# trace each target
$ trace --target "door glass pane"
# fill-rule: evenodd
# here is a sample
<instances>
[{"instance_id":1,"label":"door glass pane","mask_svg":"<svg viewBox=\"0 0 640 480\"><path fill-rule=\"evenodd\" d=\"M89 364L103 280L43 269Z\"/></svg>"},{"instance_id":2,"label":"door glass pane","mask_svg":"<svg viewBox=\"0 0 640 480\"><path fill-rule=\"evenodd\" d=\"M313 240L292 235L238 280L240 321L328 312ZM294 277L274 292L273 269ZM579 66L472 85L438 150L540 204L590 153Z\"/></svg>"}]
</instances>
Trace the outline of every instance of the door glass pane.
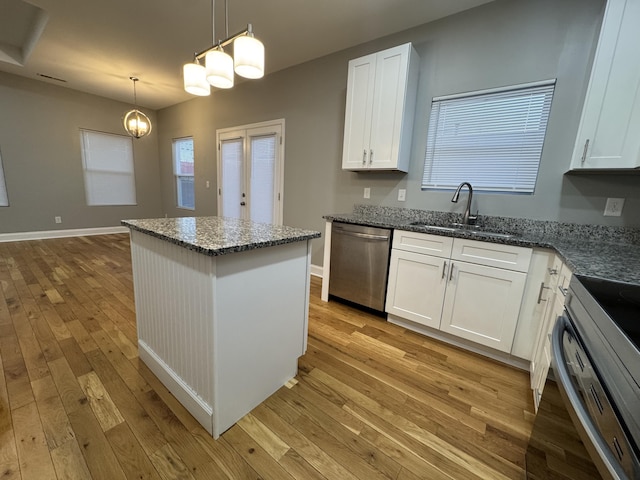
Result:
<instances>
[{"instance_id":1,"label":"door glass pane","mask_svg":"<svg viewBox=\"0 0 640 480\"><path fill-rule=\"evenodd\" d=\"M242 181L243 141L241 137L236 139L227 140L221 141L221 188L222 216L229 217L242 218L242 208L240 204L242 200L242 191L243 179Z\"/></svg>"},{"instance_id":2,"label":"door glass pane","mask_svg":"<svg viewBox=\"0 0 640 480\"><path fill-rule=\"evenodd\" d=\"M274 209L275 175L275 168L276 138L274 134L266 136L251 137L250 143L251 161L250 194L250 218L252 221L265 223L274 223L273 213Z\"/></svg>"}]
</instances>

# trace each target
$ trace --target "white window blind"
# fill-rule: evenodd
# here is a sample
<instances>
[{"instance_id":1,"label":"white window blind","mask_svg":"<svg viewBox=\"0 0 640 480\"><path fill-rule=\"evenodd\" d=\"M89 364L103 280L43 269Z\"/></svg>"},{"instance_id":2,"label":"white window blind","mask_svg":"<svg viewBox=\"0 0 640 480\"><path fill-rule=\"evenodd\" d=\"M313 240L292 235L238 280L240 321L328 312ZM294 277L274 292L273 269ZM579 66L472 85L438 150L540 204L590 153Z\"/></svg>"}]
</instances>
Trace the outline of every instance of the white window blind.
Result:
<instances>
[{"instance_id":1,"label":"white window blind","mask_svg":"<svg viewBox=\"0 0 640 480\"><path fill-rule=\"evenodd\" d=\"M6 185L3 168L2 159L0 154L0 206L9 206L7 188L6 190Z\"/></svg>"},{"instance_id":2,"label":"white window blind","mask_svg":"<svg viewBox=\"0 0 640 480\"><path fill-rule=\"evenodd\" d=\"M82 153L85 185L87 204L91 206L108 205L136 205L136 200L132 137L85 130L81 130Z\"/></svg>"},{"instance_id":3,"label":"white window blind","mask_svg":"<svg viewBox=\"0 0 640 480\"><path fill-rule=\"evenodd\" d=\"M244 156L243 149L244 139L242 138L233 138L221 141L221 167L222 199L222 215L226 217L242 218L242 210L241 206L244 181L243 178L243 166Z\"/></svg>"},{"instance_id":4,"label":"white window blind","mask_svg":"<svg viewBox=\"0 0 640 480\"><path fill-rule=\"evenodd\" d=\"M276 134L272 134L265 136L250 137L251 163L251 190L250 217L253 221L265 223L274 223L274 202L276 170Z\"/></svg>"},{"instance_id":5,"label":"white window blind","mask_svg":"<svg viewBox=\"0 0 640 480\"><path fill-rule=\"evenodd\" d=\"M463 181L470 182L476 190L521 193L534 193L535 186L555 84L555 80L488 91L434 98L429 123L422 188L455 188Z\"/></svg>"},{"instance_id":6,"label":"white window blind","mask_svg":"<svg viewBox=\"0 0 640 480\"><path fill-rule=\"evenodd\" d=\"M174 172L176 183L177 206L181 208L191 209L195 209L194 168L194 145L193 138L184 138L173 140Z\"/></svg>"}]
</instances>

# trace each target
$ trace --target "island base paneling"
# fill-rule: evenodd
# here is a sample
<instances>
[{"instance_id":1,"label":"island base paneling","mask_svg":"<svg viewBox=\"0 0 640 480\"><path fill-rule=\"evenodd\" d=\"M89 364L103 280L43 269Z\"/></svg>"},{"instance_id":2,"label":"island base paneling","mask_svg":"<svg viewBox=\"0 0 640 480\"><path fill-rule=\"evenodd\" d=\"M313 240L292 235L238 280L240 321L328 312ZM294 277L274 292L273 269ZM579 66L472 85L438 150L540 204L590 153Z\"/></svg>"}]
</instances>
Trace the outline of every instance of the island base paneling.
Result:
<instances>
[{"instance_id":1,"label":"island base paneling","mask_svg":"<svg viewBox=\"0 0 640 480\"><path fill-rule=\"evenodd\" d=\"M252 409L296 375L298 358L306 351L310 257L309 242L305 241L217 256L208 256L137 231L131 231L131 243L140 357L215 439Z\"/></svg>"}]
</instances>

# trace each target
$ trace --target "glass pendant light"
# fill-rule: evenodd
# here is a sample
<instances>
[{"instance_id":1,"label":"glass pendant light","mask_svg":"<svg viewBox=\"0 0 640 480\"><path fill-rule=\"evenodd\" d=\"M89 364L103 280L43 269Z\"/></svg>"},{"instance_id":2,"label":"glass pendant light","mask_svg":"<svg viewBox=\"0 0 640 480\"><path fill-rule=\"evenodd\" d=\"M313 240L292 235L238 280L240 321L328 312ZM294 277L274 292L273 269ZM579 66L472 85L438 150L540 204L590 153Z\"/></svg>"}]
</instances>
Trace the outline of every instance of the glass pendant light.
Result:
<instances>
[{"instance_id":1,"label":"glass pendant light","mask_svg":"<svg viewBox=\"0 0 640 480\"><path fill-rule=\"evenodd\" d=\"M244 78L255 79L264 77L264 46L261 41L255 38L251 29L251 24L249 24L247 34L236 38L233 43L234 47L234 68L236 73Z\"/></svg>"},{"instance_id":2,"label":"glass pendant light","mask_svg":"<svg viewBox=\"0 0 640 480\"><path fill-rule=\"evenodd\" d=\"M147 115L146 115L137 108L136 82L140 79L133 77L129 78L133 81L134 91L134 104L135 108L126 113L123 119L123 125L126 132L131 136L138 139L148 135L152 129L152 125Z\"/></svg>"},{"instance_id":3,"label":"glass pendant light","mask_svg":"<svg viewBox=\"0 0 640 480\"><path fill-rule=\"evenodd\" d=\"M205 67L197 63L188 63L183 66L184 82L184 88L188 93L199 96L206 96L210 95L210 85L207 81Z\"/></svg>"},{"instance_id":4,"label":"glass pendant light","mask_svg":"<svg viewBox=\"0 0 640 480\"><path fill-rule=\"evenodd\" d=\"M232 57L223 51L221 47L218 47L217 49L209 51L205 56L206 72L206 79L208 83L215 87L225 89L232 88L234 84L234 74L233 61Z\"/></svg>"}]
</instances>

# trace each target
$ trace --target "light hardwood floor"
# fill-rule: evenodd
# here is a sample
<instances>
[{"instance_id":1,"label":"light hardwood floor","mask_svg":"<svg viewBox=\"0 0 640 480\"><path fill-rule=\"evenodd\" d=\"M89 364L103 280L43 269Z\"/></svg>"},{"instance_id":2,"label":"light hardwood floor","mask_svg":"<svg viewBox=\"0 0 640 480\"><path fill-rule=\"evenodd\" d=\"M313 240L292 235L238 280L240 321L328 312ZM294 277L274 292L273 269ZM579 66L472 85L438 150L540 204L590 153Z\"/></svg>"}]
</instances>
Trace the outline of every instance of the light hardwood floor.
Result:
<instances>
[{"instance_id":1,"label":"light hardwood floor","mask_svg":"<svg viewBox=\"0 0 640 480\"><path fill-rule=\"evenodd\" d=\"M214 441L166 390L138 358L128 234L0 244L0 404L0 479L285 479L370 480L381 479L522 479L524 452L532 424L532 406L526 373L390 325L382 319L335 302L320 302L320 280L312 280L308 352L299 360L299 376Z\"/></svg>"}]
</instances>

